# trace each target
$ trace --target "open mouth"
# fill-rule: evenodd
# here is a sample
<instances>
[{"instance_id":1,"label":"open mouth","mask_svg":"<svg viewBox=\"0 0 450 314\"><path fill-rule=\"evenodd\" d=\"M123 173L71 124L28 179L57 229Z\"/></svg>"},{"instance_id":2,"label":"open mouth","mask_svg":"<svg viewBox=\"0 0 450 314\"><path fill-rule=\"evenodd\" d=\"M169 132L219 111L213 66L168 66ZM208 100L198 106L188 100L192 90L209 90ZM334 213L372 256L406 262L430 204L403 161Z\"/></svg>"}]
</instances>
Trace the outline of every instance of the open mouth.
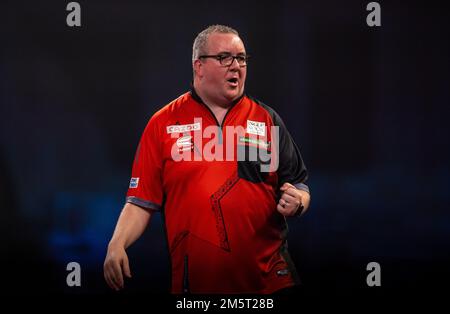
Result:
<instances>
[{"instance_id":1,"label":"open mouth","mask_svg":"<svg viewBox=\"0 0 450 314\"><path fill-rule=\"evenodd\" d=\"M232 86L237 86L238 84L238 79L236 78L231 78L227 80Z\"/></svg>"}]
</instances>

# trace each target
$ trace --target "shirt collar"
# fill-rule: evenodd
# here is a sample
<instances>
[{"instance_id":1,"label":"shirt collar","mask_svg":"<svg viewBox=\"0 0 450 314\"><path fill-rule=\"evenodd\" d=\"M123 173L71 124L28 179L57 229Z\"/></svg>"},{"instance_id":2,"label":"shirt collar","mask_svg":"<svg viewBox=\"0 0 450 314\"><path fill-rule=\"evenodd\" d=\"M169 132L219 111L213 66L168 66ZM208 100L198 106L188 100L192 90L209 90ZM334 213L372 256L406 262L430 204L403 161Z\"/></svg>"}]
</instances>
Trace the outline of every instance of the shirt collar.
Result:
<instances>
[{"instance_id":1,"label":"shirt collar","mask_svg":"<svg viewBox=\"0 0 450 314\"><path fill-rule=\"evenodd\" d=\"M194 88L193 84L191 83L190 89L190 93L193 99L201 104L206 105L206 104L197 93ZM245 94L244 92L243 94L232 102L230 108L232 107L240 101Z\"/></svg>"}]
</instances>

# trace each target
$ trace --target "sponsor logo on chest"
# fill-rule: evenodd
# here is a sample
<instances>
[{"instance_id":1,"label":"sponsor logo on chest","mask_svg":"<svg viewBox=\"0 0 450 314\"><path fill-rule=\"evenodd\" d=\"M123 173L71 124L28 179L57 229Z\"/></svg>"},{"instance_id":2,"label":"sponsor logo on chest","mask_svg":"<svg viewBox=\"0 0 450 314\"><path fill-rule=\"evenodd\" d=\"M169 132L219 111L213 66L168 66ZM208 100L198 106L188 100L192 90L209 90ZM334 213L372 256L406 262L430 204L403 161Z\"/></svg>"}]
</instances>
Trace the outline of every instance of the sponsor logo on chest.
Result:
<instances>
[{"instance_id":1,"label":"sponsor logo on chest","mask_svg":"<svg viewBox=\"0 0 450 314\"><path fill-rule=\"evenodd\" d=\"M246 132L250 134L256 135L265 136L266 132L266 127L265 122L261 122L249 120L247 120L247 125Z\"/></svg>"},{"instance_id":2,"label":"sponsor logo on chest","mask_svg":"<svg viewBox=\"0 0 450 314\"><path fill-rule=\"evenodd\" d=\"M171 125L166 127L167 132L168 134L175 133L182 133L187 132L200 130L201 128L200 122L197 122L192 124L176 125Z\"/></svg>"},{"instance_id":3,"label":"sponsor logo on chest","mask_svg":"<svg viewBox=\"0 0 450 314\"><path fill-rule=\"evenodd\" d=\"M183 136L177 139L176 144L178 148L180 151L184 151L191 150L193 147L193 143L192 136L188 135L184 136Z\"/></svg>"}]
</instances>

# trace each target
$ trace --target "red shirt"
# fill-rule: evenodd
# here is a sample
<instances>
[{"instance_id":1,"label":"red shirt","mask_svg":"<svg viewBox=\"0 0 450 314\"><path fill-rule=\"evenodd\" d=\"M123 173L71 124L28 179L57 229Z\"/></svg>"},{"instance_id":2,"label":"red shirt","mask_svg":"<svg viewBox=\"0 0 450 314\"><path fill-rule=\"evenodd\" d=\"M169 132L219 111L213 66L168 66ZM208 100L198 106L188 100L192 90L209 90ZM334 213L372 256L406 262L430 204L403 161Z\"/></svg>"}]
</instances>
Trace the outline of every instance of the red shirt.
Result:
<instances>
[{"instance_id":1,"label":"red shirt","mask_svg":"<svg viewBox=\"0 0 450 314\"><path fill-rule=\"evenodd\" d=\"M173 293L271 293L279 289L293 285L299 280L286 248L286 236L287 228L285 218L277 212L276 206L280 195L279 188L285 181L307 191L307 186L303 184L308 176L299 151L278 115L269 107L245 95L234 102L220 126L212 112L193 90L173 101L154 114L148 123L140 141L133 166L131 182L126 201L147 209L162 210L171 260ZM260 151L271 157L270 161L261 160L249 161L242 158L256 151ZM261 171L261 166L278 158L278 168L274 167L268 172ZM276 132L274 126L278 127L279 147L273 146L276 141ZM232 127L240 127L240 133L234 135Z\"/></svg>"}]
</instances>

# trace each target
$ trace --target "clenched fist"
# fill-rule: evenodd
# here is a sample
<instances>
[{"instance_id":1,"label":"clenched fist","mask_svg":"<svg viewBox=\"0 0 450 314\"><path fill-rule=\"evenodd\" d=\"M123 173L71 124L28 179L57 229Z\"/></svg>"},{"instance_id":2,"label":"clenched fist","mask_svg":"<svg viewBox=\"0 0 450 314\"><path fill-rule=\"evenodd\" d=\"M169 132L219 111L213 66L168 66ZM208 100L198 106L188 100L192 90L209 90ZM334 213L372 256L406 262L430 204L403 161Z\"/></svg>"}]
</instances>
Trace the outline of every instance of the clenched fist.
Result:
<instances>
[{"instance_id":1,"label":"clenched fist","mask_svg":"<svg viewBox=\"0 0 450 314\"><path fill-rule=\"evenodd\" d=\"M280 189L283 193L278 203L277 208L278 212L287 217L292 216L300 215L305 212L309 205L310 197L308 192L301 190L297 189L296 187L289 183L284 183Z\"/></svg>"}]
</instances>

